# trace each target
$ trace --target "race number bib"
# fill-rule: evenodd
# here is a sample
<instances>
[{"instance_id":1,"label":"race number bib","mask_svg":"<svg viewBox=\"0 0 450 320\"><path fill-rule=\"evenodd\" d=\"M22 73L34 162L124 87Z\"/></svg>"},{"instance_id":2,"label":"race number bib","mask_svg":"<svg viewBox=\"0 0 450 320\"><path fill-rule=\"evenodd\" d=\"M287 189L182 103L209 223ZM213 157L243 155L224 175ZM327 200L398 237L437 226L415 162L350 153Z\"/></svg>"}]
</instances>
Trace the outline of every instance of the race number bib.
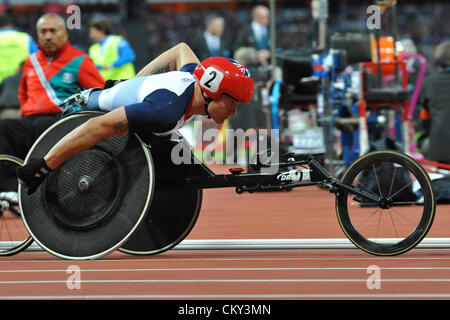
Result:
<instances>
[{"instance_id":1,"label":"race number bib","mask_svg":"<svg viewBox=\"0 0 450 320\"><path fill-rule=\"evenodd\" d=\"M205 70L205 71L201 79L200 80L200 84L208 90L212 92L217 92L220 86L220 84L224 76L222 72L211 66Z\"/></svg>"}]
</instances>

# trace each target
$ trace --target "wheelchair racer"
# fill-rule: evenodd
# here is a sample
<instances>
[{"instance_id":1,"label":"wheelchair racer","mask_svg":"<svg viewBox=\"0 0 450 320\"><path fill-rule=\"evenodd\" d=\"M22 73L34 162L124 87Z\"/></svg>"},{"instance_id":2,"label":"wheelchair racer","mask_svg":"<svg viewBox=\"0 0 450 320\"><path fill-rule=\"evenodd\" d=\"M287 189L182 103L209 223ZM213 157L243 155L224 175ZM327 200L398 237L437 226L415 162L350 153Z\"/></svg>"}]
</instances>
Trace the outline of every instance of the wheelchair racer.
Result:
<instances>
[{"instance_id":1,"label":"wheelchair racer","mask_svg":"<svg viewBox=\"0 0 450 320\"><path fill-rule=\"evenodd\" d=\"M108 111L103 115L92 118L70 132L55 145L43 158L30 160L27 164L17 170L19 181L27 190L27 194L32 194L52 171L72 156L90 148L105 138L148 131L156 135L169 135L197 115L203 115L211 118L220 125L230 116L236 114L239 103L249 103L253 95L253 80L248 70L237 61L223 57L213 57L200 62L187 44L181 43L163 53L143 68L136 77L119 83L107 89L94 88L83 91L73 98L80 103L81 110L97 110Z\"/></svg>"}]
</instances>

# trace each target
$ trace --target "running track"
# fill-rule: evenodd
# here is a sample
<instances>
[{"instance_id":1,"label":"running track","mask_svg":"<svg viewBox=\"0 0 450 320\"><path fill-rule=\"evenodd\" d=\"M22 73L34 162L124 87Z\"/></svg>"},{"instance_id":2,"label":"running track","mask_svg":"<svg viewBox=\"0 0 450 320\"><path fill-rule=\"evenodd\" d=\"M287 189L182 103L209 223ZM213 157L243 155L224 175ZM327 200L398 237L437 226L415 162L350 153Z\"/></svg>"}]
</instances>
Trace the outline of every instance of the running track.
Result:
<instances>
[{"instance_id":1,"label":"running track","mask_svg":"<svg viewBox=\"0 0 450 320\"><path fill-rule=\"evenodd\" d=\"M79 299L236 300L356 299L450 299L450 250L424 249L414 249L397 257L374 257L357 249L337 250L178 250L174 249L156 256L133 256L116 251L100 259L91 261L74 261L62 260L44 252L23 252L13 257L0 257L0 299L14 300L33 299ZM247 194L237 195L232 188L204 190L202 210L198 222L187 239L254 239L345 238L335 217L334 195L315 187L305 187L288 192ZM450 205L438 205L435 221L428 237L450 238ZM375 266L379 281L372 280L371 266ZM80 271L73 274L70 270Z\"/></svg>"}]
</instances>

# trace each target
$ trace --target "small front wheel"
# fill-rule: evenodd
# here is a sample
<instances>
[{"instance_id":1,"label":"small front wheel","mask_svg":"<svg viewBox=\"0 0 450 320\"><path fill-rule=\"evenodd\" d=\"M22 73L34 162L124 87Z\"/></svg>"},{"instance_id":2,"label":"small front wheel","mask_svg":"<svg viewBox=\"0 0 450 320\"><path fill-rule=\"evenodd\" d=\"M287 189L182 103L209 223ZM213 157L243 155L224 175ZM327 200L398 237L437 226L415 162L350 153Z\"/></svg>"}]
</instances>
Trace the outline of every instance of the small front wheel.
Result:
<instances>
[{"instance_id":1,"label":"small front wheel","mask_svg":"<svg viewBox=\"0 0 450 320\"><path fill-rule=\"evenodd\" d=\"M336 208L338 221L342 229L351 242L361 249L371 254L391 256L401 254L415 247L426 235L431 227L435 215L436 205L435 197L429 176L420 164L411 157L394 151L386 150L369 153L359 158L345 172L342 179L342 183L353 186L382 198L382 202L378 203L344 191L340 192L336 198ZM420 197L412 190L420 190Z\"/></svg>"},{"instance_id":2,"label":"small front wheel","mask_svg":"<svg viewBox=\"0 0 450 320\"><path fill-rule=\"evenodd\" d=\"M32 243L33 239L29 234L23 222L19 207L19 201L17 191L17 184L16 169L22 166L23 162L22 160L16 157L8 155L0 155L0 183L1 187L0 198L0 256L10 256L23 251L29 247Z\"/></svg>"}]
</instances>

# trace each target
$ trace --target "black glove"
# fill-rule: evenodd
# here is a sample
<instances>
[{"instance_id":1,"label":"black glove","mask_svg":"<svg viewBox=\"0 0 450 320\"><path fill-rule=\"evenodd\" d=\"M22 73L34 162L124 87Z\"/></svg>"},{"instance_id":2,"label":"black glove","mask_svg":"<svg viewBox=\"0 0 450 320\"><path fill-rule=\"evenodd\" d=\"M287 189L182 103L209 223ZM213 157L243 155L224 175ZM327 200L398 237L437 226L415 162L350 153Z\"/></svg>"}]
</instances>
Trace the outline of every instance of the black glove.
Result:
<instances>
[{"instance_id":1,"label":"black glove","mask_svg":"<svg viewBox=\"0 0 450 320\"><path fill-rule=\"evenodd\" d=\"M108 89L114 86L119 83L127 80L128 79L116 80L108 79L107 81L106 79L103 89Z\"/></svg>"},{"instance_id":2,"label":"black glove","mask_svg":"<svg viewBox=\"0 0 450 320\"><path fill-rule=\"evenodd\" d=\"M27 194L30 195L36 191L36 190L45 179L49 175L52 170L48 167L44 159L40 158L41 159L31 159L25 166L17 168L17 174L19 181L27 190Z\"/></svg>"},{"instance_id":3,"label":"black glove","mask_svg":"<svg viewBox=\"0 0 450 320\"><path fill-rule=\"evenodd\" d=\"M117 84L117 81L115 80L108 79L107 81L106 79L103 89L108 89L112 87L116 84Z\"/></svg>"}]
</instances>

